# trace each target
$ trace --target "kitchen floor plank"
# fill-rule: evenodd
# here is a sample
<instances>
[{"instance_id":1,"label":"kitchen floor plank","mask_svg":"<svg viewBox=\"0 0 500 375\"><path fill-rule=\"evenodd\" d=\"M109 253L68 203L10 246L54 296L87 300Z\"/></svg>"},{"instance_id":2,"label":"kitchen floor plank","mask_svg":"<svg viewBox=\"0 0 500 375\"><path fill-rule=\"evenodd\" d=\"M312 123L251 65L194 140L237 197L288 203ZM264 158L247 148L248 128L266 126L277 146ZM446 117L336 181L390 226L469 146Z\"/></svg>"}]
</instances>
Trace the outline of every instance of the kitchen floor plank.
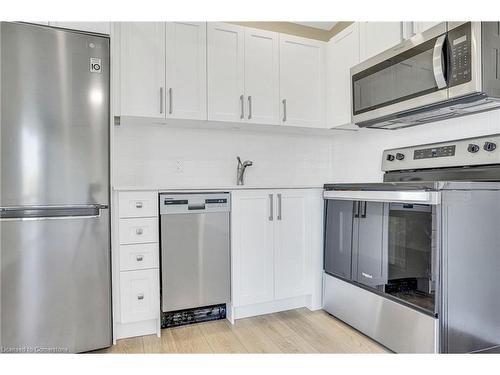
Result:
<instances>
[{"instance_id":1,"label":"kitchen floor plank","mask_svg":"<svg viewBox=\"0 0 500 375\"><path fill-rule=\"evenodd\" d=\"M388 353L387 349L340 321L321 310L311 311L305 308L237 320L233 326L226 319L166 329L162 329L161 339L154 335L118 340L115 346L94 353Z\"/></svg>"}]
</instances>

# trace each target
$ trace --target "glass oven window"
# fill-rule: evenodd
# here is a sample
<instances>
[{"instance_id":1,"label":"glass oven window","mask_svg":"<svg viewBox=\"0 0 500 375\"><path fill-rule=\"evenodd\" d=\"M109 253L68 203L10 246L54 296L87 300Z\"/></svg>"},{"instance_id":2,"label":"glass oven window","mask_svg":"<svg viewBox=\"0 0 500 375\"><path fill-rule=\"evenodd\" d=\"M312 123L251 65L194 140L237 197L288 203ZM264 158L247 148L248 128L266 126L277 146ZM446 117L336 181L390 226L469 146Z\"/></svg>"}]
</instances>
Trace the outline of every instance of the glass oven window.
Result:
<instances>
[{"instance_id":1,"label":"glass oven window","mask_svg":"<svg viewBox=\"0 0 500 375\"><path fill-rule=\"evenodd\" d=\"M433 312L435 305L433 266L433 248L432 244L433 232L433 213L432 206L426 205L391 203L389 208L388 231L387 283L384 287L384 292L408 303Z\"/></svg>"},{"instance_id":2,"label":"glass oven window","mask_svg":"<svg viewBox=\"0 0 500 375\"><path fill-rule=\"evenodd\" d=\"M378 64L357 74L352 77L353 99L353 110L355 115L433 92L438 90L433 71L433 49L437 38L434 38L411 49Z\"/></svg>"}]
</instances>

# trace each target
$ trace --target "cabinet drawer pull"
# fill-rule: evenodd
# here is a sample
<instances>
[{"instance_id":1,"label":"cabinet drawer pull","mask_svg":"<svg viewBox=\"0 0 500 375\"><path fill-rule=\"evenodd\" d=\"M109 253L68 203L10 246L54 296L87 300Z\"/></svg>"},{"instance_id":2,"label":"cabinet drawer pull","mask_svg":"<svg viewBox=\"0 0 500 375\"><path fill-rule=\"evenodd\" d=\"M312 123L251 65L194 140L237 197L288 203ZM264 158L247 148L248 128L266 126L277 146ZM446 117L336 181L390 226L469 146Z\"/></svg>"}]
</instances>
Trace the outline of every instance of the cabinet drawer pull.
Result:
<instances>
[{"instance_id":1,"label":"cabinet drawer pull","mask_svg":"<svg viewBox=\"0 0 500 375\"><path fill-rule=\"evenodd\" d=\"M244 95L240 95L240 102L241 108L240 119L244 119Z\"/></svg>"},{"instance_id":2,"label":"cabinet drawer pull","mask_svg":"<svg viewBox=\"0 0 500 375\"><path fill-rule=\"evenodd\" d=\"M142 201L138 201L135 203L135 207L138 209L144 208L143 207L143 203Z\"/></svg>"},{"instance_id":3,"label":"cabinet drawer pull","mask_svg":"<svg viewBox=\"0 0 500 375\"><path fill-rule=\"evenodd\" d=\"M285 99L282 100L283 108L283 120L281 121L286 122L287 120L287 100Z\"/></svg>"},{"instance_id":4,"label":"cabinet drawer pull","mask_svg":"<svg viewBox=\"0 0 500 375\"><path fill-rule=\"evenodd\" d=\"M160 87L160 114L163 114L163 94L164 88L162 87Z\"/></svg>"},{"instance_id":5,"label":"cabinet drawer pull","mask_svg":"<svg viewBox=\"0 0 500 375\"><path fill-rule=\"evenodd\" d=\"M138 300L143 300L144 298L144 294L138 294L137 297Z\"/></svg>"},{"instance_id":6,"label":"cabinet drawer pull","mask_svg":"<svg viewBox=\"0 0 500 375\"><path fill-rule=\"evenodd\" d=\"M282 219L282 194L277 194L278 202L278 209L277 220L281 221Z\"/></svg>"},{"instance_id":7,"label":"cabinet drawer pull","mask_svg":"<svg viewBox=\"0 0 500 375\"><path fill-rule=\"evenodd\" d=\"M171 88L169 88L169 114L172 114L173 112L173 89Z\"/></svg>"},{"instance_id":8,"label":"cabinet drawer pull","mask_svg":"<svg viewBox=\"0 0 500 375\"><path fill-rule=\"evenodd\" d=\"M142 235L143 233L143 228L137 228L136 230L136 234L138 235Z\"/></svg>"},{"instance_id":9,"label":"cabinet drawer pull","mask_svg":"<svg viewBox=\"0 0 500 375\"><path fill-rule=\"evenodd\" d=\"M248 96L248 111L249 111L248 115L248 119L252 119L252 96Z\"/></svg>"},{"instance_id":10,"label":"cabinet drawer pull","mask_svg":"<svg viewBox=\"0 0 500 375\"><path fill-rule=\"evenodd\" d=\"M373 279L373 276L369 274L362 272L362 276L364 276L366 278Z\"/></svg>"},{"instance_id":11,"label":"cabinet drawer pull","mask_svg":"<svg viewBox=\"0 0 500 375\"><path fill-rule=\"evenodd\" d=\"M136 258L137 261L139 262L143 261L143 255L138 255Z\"/></svg>"},{"instance_id":12,"label":"cabinet drawer pull","mask_svg":"<svg viewBox=\"0 0 500 375\"><path fill-rule=\"evenodd\" d=\"M268 220L271 221L273 221L273 215L274 217L273 208L273 194L269 194L269 204L270 202L269 211L269 216Z\"/></svg>"}]
</instances>

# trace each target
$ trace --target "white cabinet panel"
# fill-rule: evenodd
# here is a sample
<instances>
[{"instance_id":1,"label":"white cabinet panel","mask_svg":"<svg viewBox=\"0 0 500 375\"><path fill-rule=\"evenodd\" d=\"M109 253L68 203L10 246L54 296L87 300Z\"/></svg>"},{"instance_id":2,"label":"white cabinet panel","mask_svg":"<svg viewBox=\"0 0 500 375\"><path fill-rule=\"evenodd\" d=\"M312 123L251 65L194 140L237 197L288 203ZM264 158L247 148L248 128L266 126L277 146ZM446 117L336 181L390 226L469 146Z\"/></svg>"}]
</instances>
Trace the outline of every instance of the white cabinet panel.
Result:
<instances>
[{"instance_id":1,"label":"white cabinet panel","mask_svg":"<svg viewBox=\"0 0 500 375\"><path fill-rule=\"evenodd\" d=\"M413 24L413 32L414 34L418 34L426 30L431 28L436 25L442 22L443 21L437 21L439 22L433 21L414 21Z\"/></svg>"},{"instance_id":2,"label":"white cabinet panel","mask_svg":"<svg viewBox=\"0 0 500 375\"><path fill-rule=\"evenodd\" d=\"M402 31L403 24L400 22L359 22L360 38L360 59L363 61L388 49L400 43L402 39Z\"/></svg>"},{"instance_id":3,"label":"white cabinet panel","mask_svg":"<svg viewBox=\"0 0 500 375\"><path fill-rule=\"evenodd\" d=\"M129 22L120 24L121 39L120 54L120 70L121 116L165 117L165 23L157 22Z\"/></svg>"},{"instance_id":4,"label":"white cabinet panel","mask_svg":"<svg viewBox=\"0 0 500 375\"><path fill-rule=\"evenodd\" d=\"M306 241L306 220L308 220L306 209L306 196L304 191L284 190L276 194L277 200L276 204L277 208L275 228L275 299L289 298L299 296L306 294L306 278L307 276L306 267L308 263L307 255L308 251Z\"/></svg>"},{"instance_id":5,"label":"white cabinet panel","mask_svg":"<svg viewBox=\"0 0 500 375\"><path fill-rule=\"evenodd\" d=\"M133 191L129 192L119 192L119 217L122 218L141 217L158 216L158 193L155 191Z\"/></svg>"},{"instance_id":6,"label":"white cabinet panel","mask_svg":"<svg viewBox=\"0 0 500 375\"><path fill-rule=\"evenodd\" d=\"M218 121L242 121L244 117L244 27L220 23L207 23L207 30L208 46L207 44L208 64L208 119Z\"/></svg>"},{"instance_id":7,"label":"white cabinet panel","mask_svg":"<svg viewBox=\"0 0 500 375\"><path fill-rule=\"evenodd\" d=\"M232 237L233 285L233 306L240 306L261 303L273 300L274 296L273 243L273 218L271 206L273 197L265 191L244 191L232 193L232 226L233 233Z\"/></svg>"},{"instance_id":8,"label":"white cabinet panel","mask_svg":"<svg viewBox=\"0 0 500 375\"><path fill-rule=\"evenodd\" d=\"M159 241L158 230L158 218L127 218L119 220L119 236L120 244L129 244L142 243L157 242Z\"/></svg>"},{"instance_id":9,"label":"white cabinet panel","mask_svg":"<svg viewBox=\"0 0 500 375\"><path fill-rule=\"evenodd\" d=\"M351 91L350 68L360 62L359 49L359 23L354 23L333 37L329 42L327 48L327 70L326 74L327 80L326 94L327 102L327 127L331 128L348 124L351 122Z\"/></svg>"},{"instance_id":10,"label":"white cabinet panel","mask_svg":"<svg viewBox=\"0 0 500 375\"><path fill-rule=\"evenodd\" d=\"M284 125L321 128L325 126L325 113L324 109L325 91L325 76L324 72L325 62L325 43L288 35L280 34L280 90L282 122Z\"/></svg>"},{"instance_id":11,"label":"white cabinet panel","mask_svg":"<svg viewBox=\"0 0 500 375\"><path fill-rule=\"evenodd\" d=\"M160 313L159 278L159 272L156 268L151 270L145 270L120 272L120 290L121 312L121 323L128 323L132 322L158 318Z\"/></svg>"},{"instance_id":12,"label":"white cabinet panel","mask_svg":"<svg viewBox=\"0 0 500 375\"><path fill-rule=\"evenodd\" d=\"M149 243L145 244L121 245L119 257L120 259L120 271L125 271L158 268L159 266L159 254L158 243Z\"/></svg>"},{"instance_id":13,"label":"white cabinet panel","mask_svg":"<svg viewBox=\"0 0 500 375\"><path fill-rule=\"evenodd\" d=\"M77 30L84 31L99 33L104 34L110 34L110 30L111 26L110 22L70 22L50 21L49 24L51 26L64 28Z\"/></svg>"},{"instance_id":14,"label":"white cabinet panel","mask_svg":"<svg viewBox=\"0 0 500 375\"><path fill-rule=\"evenodd\" d=\"M254 123L273 124L277 125L280 123L279 114L279 35L278 33L250 28L245 28L245 73L244 80L246 100L245 121Z\"/></svg>"},{"instance_id":15,"label":"white cabinet panel","mask_svg":"<svg viewBox=\"0 0 500 375\"><path fill-rule=\"evenodd\" d=\"M166 118L190 119L207 120L206 69L206 22L167 22L166 27Z\"/></svg>"}]
</instances>

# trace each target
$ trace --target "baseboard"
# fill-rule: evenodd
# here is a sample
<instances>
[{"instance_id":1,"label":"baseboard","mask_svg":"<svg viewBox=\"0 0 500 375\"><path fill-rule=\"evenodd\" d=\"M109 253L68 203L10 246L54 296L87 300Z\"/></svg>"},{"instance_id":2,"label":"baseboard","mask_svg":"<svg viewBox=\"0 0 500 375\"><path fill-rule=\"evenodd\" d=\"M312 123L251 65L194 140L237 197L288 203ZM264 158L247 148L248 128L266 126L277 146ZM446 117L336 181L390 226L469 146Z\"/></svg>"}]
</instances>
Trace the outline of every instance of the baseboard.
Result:
<instances>
[{"instance_id":1,"label":"baseboard","mask_svg":"<svg viewBox=\"0 0 500 375\"><path fill-rule=\"evenodd\" d=\"M158 319L152 319L152 320L129 323L124 324L118 323L115 324L115 339L121 339L146 335L157 334L158 328Z\"/></svg>"},{"instance_id":2,"label":"baseboard","mask_svg":"<svg viewBox=\"0 0 500 375\"><path fill-rule=\"evenodd\" d=\"M232 313L232 319L240 319L255 316L279 312L303 307L308 307L309 303L310 296L301 296L285 299L272 301L258 304L234 307Z\"/></svg>"}]
</instances>

